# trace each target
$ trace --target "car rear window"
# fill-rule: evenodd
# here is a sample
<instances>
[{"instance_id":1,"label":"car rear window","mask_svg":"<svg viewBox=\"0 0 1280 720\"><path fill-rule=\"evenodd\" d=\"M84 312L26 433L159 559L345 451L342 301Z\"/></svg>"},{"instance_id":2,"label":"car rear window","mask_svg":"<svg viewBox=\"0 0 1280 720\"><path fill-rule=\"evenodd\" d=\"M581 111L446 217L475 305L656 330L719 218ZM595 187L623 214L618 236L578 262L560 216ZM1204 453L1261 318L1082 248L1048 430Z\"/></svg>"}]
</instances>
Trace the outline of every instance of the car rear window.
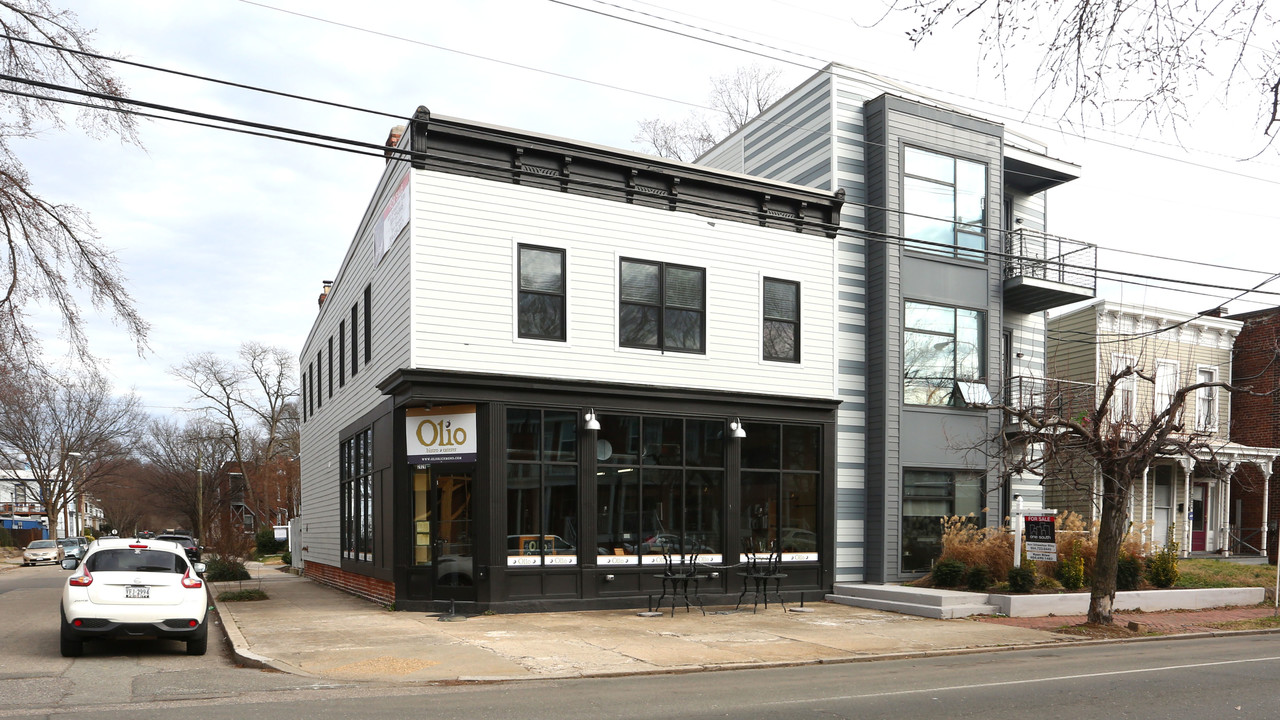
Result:
<instances>
[{"instance_id":1,"label":"car rear window","mask_svg":"<svg viewBox=\"0 0 1280 720\"><path fill-rule=\"evenodd\" d=\"M194 547L195 543L191 538L183 536L160 536L156 539L174 542L184 547Z\"/></svg>"},{"instance_id":2,"label":"car rear window","mask_svg":"<svg viewBox=\"0 0 1280 720\"><path fill-rule=\"evenodd\" d=\"M162 572L183 573L187 571L187 565L185 559L177 554L158 550L136 549L109 549L99 551L88 558L86 565L90 572L122 571L127 572Z\"/></svg>"}]
</instances>

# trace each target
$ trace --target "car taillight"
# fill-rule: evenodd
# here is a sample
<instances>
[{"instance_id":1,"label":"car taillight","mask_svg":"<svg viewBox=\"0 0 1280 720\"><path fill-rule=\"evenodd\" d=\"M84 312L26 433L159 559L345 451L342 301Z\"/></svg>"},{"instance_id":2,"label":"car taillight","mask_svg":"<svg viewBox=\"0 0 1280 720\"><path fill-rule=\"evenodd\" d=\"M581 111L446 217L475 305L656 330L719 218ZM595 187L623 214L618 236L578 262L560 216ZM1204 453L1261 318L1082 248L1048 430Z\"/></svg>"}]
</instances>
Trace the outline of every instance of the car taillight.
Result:
<instances>
[{"instance_id":1,"label":"car taillight","mask_svg":"<svg viewBox=\"0 0 1280 720\"><path fill-rule=\"evenodd\" d=\"M181 583L185 588L196 589L203 587L203 581L197 577L192 577L190 569L188 569L184 574Z\"/></svg>"},{"instance_id":2,"label":"car taillight","mask_svg":"<svg viewBox=\"0 0 1280 720\"><path fill-rule=\"evenodd\" d=\"M81 574L70 577L68 581L70 586L81 587L86 587L92 584L93 579L87 567L81 566Z\"/></svg>"}]
</instances>

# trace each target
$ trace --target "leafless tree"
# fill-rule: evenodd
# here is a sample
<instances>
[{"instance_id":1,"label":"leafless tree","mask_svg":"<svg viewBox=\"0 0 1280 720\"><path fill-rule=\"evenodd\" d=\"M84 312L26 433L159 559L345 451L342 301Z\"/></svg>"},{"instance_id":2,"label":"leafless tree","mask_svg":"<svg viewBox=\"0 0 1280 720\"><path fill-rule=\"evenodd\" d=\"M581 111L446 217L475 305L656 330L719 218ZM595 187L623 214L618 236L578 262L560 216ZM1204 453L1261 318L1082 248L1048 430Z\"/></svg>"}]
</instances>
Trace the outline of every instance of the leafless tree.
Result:
<instances>
[{"instance_id":1,"label":"leafless tree","mask_svg":"<svg viewBox=\"0 0 1280 720\"><path fill-rule=\"evenodd\" d=\"M83 363L93 363L75 290L87 291L94 308L108 310L143 351L149 326L136 311L116 256L102 244L87 215L80 208L41 197L12 147L12 140L37 137L48 128L59 130L66 128L65 107L58 92L36 88L13 78L34 80L115 96L124 96L124 88L107 61L77 52L91 52L90 31L80 26L73 13L57 10L46 0L0 0L0 28L8 37L0 39L0 161L0 234L6 245L0 249L0 361L20 366L39 364L38 335L28 313L36 306L57 310L72 355ZM75 96L82 105L75 121L90 136L113 135L128 143L140 146L135 117L121 112L122 102Z\"/></svg>"},{"instance_id":2,"label":"leafless tree","mask_svg":"<svg viewBox=\"0 0 1280 720\"><path fill-rule=\"evenodd\" d=\"M1083 120L1095 115L1107 121L1132 116L1162 124L1182 125L1189 117L1195 93L1203 88L1226 104L1232 92L1244 91L1270 144L1276 135L1278 97L1280 93L1280 23L1266 0L1206 3L1190 0L1147 3L1081 0L895 0L892 10L915 15L919 23L907 33L912 41L919 44L935 33L965 23L983 23L980 37L997 72L1006 76L1012 67L1035 64L1040 82L1038 104L1065 99L1064 113L1078 113ZM1033 53L1033 61L1021 53Z\"/></svg>"},{"instance_id":3,"label":"leafless tree","mask_svg":"<svg viewBox=\"0 0 1280 720\"><path fill-rule=\"evenodd\" d=\"M753 65L738 68L734 72L712 78L709 99L712 116L696 112L679 121L666 121L658 118L642 119L635 139L645 150L663 157L691 162L707 151L721 139L740 128L776 100L782 92L776 85L781 70Z\"/></svg>"},{"instance_id":4,"label":"leafless tree","mask_svg":"<svg viewBox=\"0 0 1280 720\"><path fill-rule=\"evenodd\" d=\"M92 493L94 503L102 510L105 522L111 528L124 533L129 533L152 527L152 517L157 505L144 482L146 469L135 461L121 463L115 472L96 483Z\"/></svg>"},{"instance_id":5,"label":"leafless tree","mask_svg":"<svg viewBox=\"0 0 1280 720\"><path fill-rule=\"evenodd\" d=\"M297 416L293 400L297 394L294 358L290 351L251 342L242 345L236 360L228 360L210 352L193 355L172 370L173 374L195 391L199 409L217 441L226 448L229 462L235 463L246 480L246 504L255 509L263 507L271 485L276 482L282 468L291 467L287 474L297 486ZM296 487L292 487L289 496L296 498Z\"/></svg>"},{"instance_id":6,"label":"leafless tree","mask_svg":"<svg viewBox=\"0 0 1280 720\"><path fill-rule=\"evenodd\" d=\"M232 456L229 446L222 441L222 429L207 419L197 418L185 424L174 418L154 419L148 426L144 441L139 446L139 453L146 461L143 483L160 507L183 519L185 526L200 535L210 527L220 505L220 490L225 487L227 465Z\"/></svg>"},{"instance_id":7,"label":"leafless tree","mask_svg":"<svg viewBox=\"0 0 1280 720\"><path fill-rule=\"evenodd\" d=\"M1118 562L1124 539L1130 528L1129 503L1135 487L1156 459L1171 457L1214 457L1225 440L1201 428L1183 411L1200 390L1210 388L1236 393L1252 393L1248 387L1222 382L1196 382L1171 389L1166 407L1153 406L1151 414L1127 411L1123 400L1131 383L1157 383L1155 375L1140 369L1138 362L1131 362L1102 377L1098 386L1049 379L1008 396L1003 403L983 406L1001 410L1022 429L1004 443L1005 476L1039 476L1068 485L1084 495L1100 494L1100 528L1088 617L1090 623L1110 624L1116 591Z\"/></svg>"},{"instance_id":8,"label":"leafless tree","mask_svg":"<svg viewBox=\"0 0 1280 720\"><path fill-rule=\"evenodd\" d=\"M129 449L140 433L145 416L138 398L134 395L115 398L105 380L92 375L82 379L51 376L45 372L0 377L0 462L11 467L28 467L34 476L30 483L43 504L52 529L65 509L81 495L109 482L129 456Z\"/></svg>"}]
</instances>

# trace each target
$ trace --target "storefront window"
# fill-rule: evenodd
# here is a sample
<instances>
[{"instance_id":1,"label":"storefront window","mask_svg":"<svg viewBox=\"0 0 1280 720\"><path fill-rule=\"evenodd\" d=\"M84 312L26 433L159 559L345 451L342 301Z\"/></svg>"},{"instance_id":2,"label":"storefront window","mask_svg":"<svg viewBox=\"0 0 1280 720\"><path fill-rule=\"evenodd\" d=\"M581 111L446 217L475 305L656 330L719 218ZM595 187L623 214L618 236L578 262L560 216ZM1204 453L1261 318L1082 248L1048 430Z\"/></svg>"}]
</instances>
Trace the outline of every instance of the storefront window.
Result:
<instances>
[{"instance_id":1,"label":"storefront window","mask_svg":"<svg viewBox=\"0 0 1280 720\"><path fill-rule=\"evenodd\" d=\"M927 572L942 553L942 520L949 516L972 517L972 522L980 527L985 526L983 477L974 473L957 473L941 471L917 471L907 470L903 478L902 519L902 572Z\"/></svg>"},{"instance_id":2,"label":"storefront window","mask_svg":"<svg viewBox=\"0 0 1280 720\"><path fill-rule=\"evenodd\" d=\"M780 549L785 561L818 560L819 540L818 506L821 483L821 432L819 427L757 423L748 423L743 426L747 436L742 441L742 479L741 484L740 551L747 554L765 553Z\"/></svg>"},{"instance_id":3,"label":"storefront window","mask_svg":"<svg viewBox=\"0 0 1280 720\"><path fill-rule=\"evenodd\" d=\"M372 561L374 552L374 517L373 513L374 491L373 485L372 428L366 428L340 443L340 492L342 523L341 545L344 558L362 561Z\"/></svg>"},{"instance_id":4,"label":"storefront window","mask_svg":"<svg viewBox=\"0 0 1280 720\"><path fill-rule=\"evenodd\" d=\"M513 408L507 410L507 549L509 566L577 564L578 531L577 456L578 414L573 411L557 411Z\"/></svg>"},{"instance_id":5,"label":"storefront window","mask_svg":"<svg viewBox=\"0 0 1280 720\"><path fill-rule=\"evenodd\" d=\"M597 552L599 564L633 564L663 562L663 554L698 556L713 563L723 554L723 523L725 447L723 421L654 417L602 415L597 440Z\"/></svg>"}]
</instances>

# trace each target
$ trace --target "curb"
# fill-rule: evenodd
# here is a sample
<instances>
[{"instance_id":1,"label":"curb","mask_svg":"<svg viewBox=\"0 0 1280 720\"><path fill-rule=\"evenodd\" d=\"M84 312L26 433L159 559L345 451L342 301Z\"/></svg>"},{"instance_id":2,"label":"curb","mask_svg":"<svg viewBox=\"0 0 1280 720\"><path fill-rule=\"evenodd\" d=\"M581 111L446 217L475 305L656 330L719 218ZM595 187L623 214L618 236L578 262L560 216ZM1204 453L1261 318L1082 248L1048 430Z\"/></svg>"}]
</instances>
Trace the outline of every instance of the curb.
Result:
<instances>
[{"instance_id":1,"label":"curb","mask_svg":"<svg viewBox=\"0 0 1280 720\"><path fill-rule=\"evenodd\" d=\"M316 679L320 677L284 662L252 652L248 649L249 645L234 620L227 621L234 616L224 608L224 603L218 600L212 583L208 583L210 590L210 598L236 663L245 667L272 670L283 673Z\"/></svg>"}]
</instances>

